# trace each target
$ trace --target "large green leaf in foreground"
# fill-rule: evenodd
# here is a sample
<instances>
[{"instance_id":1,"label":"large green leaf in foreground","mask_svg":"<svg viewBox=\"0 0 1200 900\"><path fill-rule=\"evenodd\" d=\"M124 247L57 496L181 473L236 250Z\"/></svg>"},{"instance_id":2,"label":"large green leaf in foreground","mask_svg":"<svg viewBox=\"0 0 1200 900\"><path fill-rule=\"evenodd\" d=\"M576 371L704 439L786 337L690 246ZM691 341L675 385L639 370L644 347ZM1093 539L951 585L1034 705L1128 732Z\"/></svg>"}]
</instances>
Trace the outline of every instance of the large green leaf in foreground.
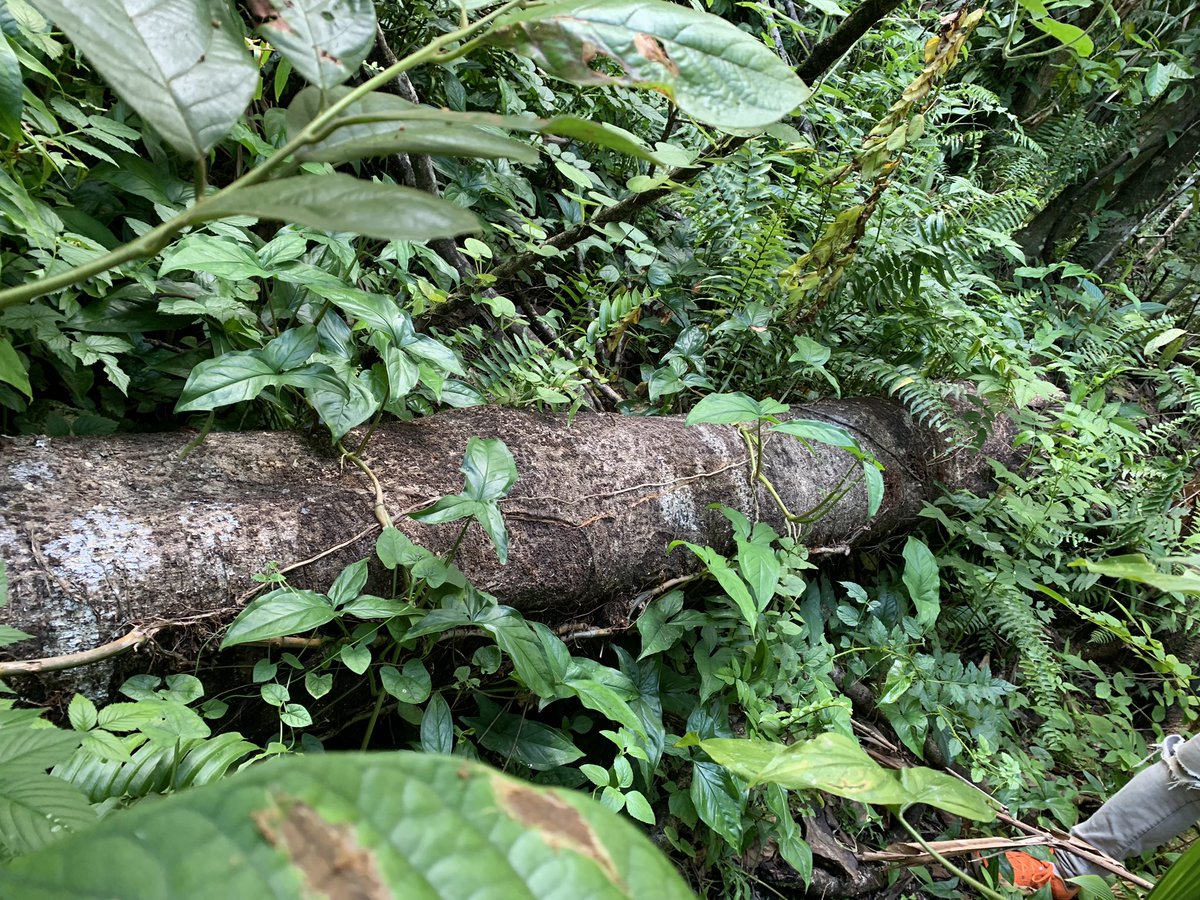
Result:
<instances>
[{"instance_id":1,"label":"large green leaf in foreground","mask_svg":"<svg viewBox=\"0 0 1200 900\"><path fill-rule=\"evenodd\" d=\"M247 51L239 23L233 17L227 0L193 0L189 2L165 2L161 0L33 0L33 4L64 32L119 95L161 133L177 150L195 159L205 154L234 126L250 101L258 79L257 68Z\"/></svg>"},{"instance_id":2,"label":"large green leaf in foreground","mask_svg":"<svg viewBox=\"0 0 1200 900\"><path fill-rule=\"evenodd\" d=\"M391 897L419 900L430 898L650 898L668 900L693 896L672 866L635 827L581 794L538 788L459 757L402 753L290 757L267 763L224 781L111 815L101 825L19 860L0 872L0 896L21 898L118 897L122 900L210 898Z\"/></svg>"},{"instance_id":3,"label":"large green leaf in foreground","mask_svg":"<svg viewBox=\"0 0 1200 900\"><path fill-rule=\"evenodd\" d=\"M717 16L661 0L554 0L506 14L499 22L500 28L486 40L530 56L550 74L580 84L620 84L658 90L672 98L684 112L715 127L738 130L762 128L782 118L807 99L811 93L794 72L760 41ZM596 66L599 56L611 65Z\"/></svg>"}]
</instances>

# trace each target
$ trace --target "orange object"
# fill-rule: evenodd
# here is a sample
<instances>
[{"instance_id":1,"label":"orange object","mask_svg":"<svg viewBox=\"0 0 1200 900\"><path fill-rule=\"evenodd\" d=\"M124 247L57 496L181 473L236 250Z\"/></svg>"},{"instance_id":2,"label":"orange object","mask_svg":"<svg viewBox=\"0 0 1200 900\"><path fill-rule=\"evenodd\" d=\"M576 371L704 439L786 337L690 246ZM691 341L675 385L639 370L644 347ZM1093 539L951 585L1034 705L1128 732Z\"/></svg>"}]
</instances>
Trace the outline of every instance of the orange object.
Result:
<instances>
[{"instance_id":1,"label":"orange object","mask_svg":"<svg viewBox=\"0 0 1200 900\"><path fill-rule=\"evenodd\" d=\"M1050 883L1053 900L1070 900L1078 895L1079 887L1067 884L1055 871L1053 863L1038 859L1022 851L1015 850L1004 853L1013 871L1013 886L1025 892L1032 893Z\"/></svg>"}]
</instances>

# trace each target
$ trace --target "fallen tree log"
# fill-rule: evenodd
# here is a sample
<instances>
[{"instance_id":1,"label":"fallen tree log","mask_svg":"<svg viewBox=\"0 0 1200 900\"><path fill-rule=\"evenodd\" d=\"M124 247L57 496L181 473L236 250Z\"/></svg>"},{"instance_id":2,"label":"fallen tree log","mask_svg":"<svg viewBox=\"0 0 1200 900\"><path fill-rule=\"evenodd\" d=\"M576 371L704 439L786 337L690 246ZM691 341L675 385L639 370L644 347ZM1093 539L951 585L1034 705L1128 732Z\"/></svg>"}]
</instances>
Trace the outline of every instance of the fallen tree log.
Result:
<instances>
[{"instance_id":1,"label":"fallen tree log","mask_svg":"<svg viewBox=\"0 0 1200 900\"><path fill-rule=\"evenodd\" d=\"M764 486L753 481L746 444L735 426L685 426L682 419L579 414L575 419L482 407L381 427L362 457L379 484L319 443L291 433L217 433L180 460L190 436L176 433L85 438L0 437L0 558L7 564L10 598L0 621L34 636L7 649L9 657L40 660L24 667L5 662L3 675L71 667L65 686L104 691L112 667L79 664L141 643L166 627L195 628L204 641L231 619L257 589L253 576L277 562L294 585L324 590L344 565L370 555L379 526L373 512L377 497L412 540L444 553L458 534L457 525L423 526L404 516L463 486L458 469L469 436L502 438L513 453L521 477L502 506L510 533L510 560L502 566L478 526L471 526L456 560L476 586L529 614L555 621L621 622L631 596L697 569L697 560L684 550L668 553L670 541L681 540L722 548L730 541L728 522L710 504L725 504L784 529L783 516ZM803 416L840 424L884 465L885 495L879 514L868 518L865 488L857 483L801 536L809 547L841 548L889 534L908 522L941 487L987 490L986 456L1003 456L1009 441L1001 430L981 453L950 452L945 438L917 424L893 401L867 399L817 403L798 411ZM778 435L766 442L761 468L790 510L811 510L827 498L856 463L845 451Z\"/></svg>"}]
</instances>

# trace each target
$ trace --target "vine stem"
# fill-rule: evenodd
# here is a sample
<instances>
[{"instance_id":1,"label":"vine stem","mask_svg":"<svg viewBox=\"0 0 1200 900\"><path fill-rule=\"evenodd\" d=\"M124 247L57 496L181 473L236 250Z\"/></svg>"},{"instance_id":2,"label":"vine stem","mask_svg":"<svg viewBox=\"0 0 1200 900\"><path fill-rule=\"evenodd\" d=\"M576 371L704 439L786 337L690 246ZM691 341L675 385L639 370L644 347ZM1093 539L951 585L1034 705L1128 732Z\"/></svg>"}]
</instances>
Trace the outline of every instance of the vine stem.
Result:
<instances>
[{"instance_id":1,"label":"vine stem","mask_svg":"<svg viewBox=\"0 0 1200 900\"><path fill-rule=\"evenodd\" d=\"M297 134L258 166L207 197L198 194L193 205L140 237L94 259L61 273L0 291L0 310L33 300L84 281L127 262L156 255L183 229L218 216L206 216L206 209L230 192L262 182L302 147L320 140L332 130L340 113L362 98L410 69L428 62L443 62L455 59L478 46L484 35L479 33L491 26L496 19L513 9L526 5L527 0L511 0L475 22L443 35L354 88L315 117ZM446 47L464 38L463 46L447 51Z\"/></svg>"},{"instance_id":2,"label":"vine stem","mask_svg":"<svg viewBox=\"0 0 1200 900\"><path fill-rule=\"evenodd\" d=\"M908 822L901 811L897 811L896 816L898 820L905 829L923 849L948 871L976 890L987 900L1006 900L1003 896L969 875L952 863L929 844Z\"/></svg>"}]
</instances>

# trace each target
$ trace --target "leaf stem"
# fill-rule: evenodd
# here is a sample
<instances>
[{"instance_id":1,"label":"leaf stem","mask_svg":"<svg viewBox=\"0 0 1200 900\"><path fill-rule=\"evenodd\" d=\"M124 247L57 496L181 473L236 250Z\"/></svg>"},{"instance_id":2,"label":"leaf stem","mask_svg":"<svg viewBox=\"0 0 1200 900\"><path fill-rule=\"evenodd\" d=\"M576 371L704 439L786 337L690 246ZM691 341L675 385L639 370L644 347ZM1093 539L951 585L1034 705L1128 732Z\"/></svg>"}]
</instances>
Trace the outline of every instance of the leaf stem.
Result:
<instances>
[{"instance_id":1,"label":"leaf stem","mask_svg":"<svg viewBox=\"0 0 1200 900\"><path fill-rule=\"evenodd\" d=\"M969 875L949 861L930 845L905 819L902 812L898 810L895 815L900 823L923 849L948 871L973 888L987 900L1006 900L1003 896Z\"/></svg>"}]
</instances>

